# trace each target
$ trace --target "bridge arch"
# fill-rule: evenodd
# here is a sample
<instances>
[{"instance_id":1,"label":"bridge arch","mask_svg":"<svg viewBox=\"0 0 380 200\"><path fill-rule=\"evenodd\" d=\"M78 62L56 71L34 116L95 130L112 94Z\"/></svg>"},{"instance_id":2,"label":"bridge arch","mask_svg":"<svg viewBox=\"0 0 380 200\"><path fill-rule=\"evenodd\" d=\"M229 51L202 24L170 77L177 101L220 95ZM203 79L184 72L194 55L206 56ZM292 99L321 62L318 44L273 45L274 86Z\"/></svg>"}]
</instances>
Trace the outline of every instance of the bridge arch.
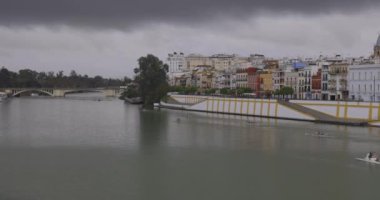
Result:
<instances>
[{"instance_id":1,"label":"bridge arch","mask_svg":"<svg viewBox=\"0 0 380 200\"><path fill-rule=\"evenodd\" d=\"M40 89L26 89L22 90L14 92L12 96L14 97L19 95L23 93L30 92L37 92L45 94L49 96L54 96L53 93Z\"/></svg>"}]
</instances>

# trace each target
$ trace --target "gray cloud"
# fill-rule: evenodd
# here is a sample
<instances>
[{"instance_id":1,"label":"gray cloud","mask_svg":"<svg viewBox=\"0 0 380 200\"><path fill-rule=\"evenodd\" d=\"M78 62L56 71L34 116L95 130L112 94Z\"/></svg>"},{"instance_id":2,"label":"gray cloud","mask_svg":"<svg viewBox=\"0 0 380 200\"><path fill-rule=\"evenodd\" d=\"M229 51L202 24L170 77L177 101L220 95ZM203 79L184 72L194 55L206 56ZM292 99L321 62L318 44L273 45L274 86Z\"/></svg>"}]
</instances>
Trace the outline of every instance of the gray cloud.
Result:
<instances>
[{"instance_id":1,"label":"gray cloud","mask_svg":"<svg viewBox=\"0 0 380 200\"><path fill-rule=\"evenodd\" d=\"M128 32L115 30L90 31L68 26L63 26L52 29L45 26L35 26L31 28L13 28L0 26L0 66L6 66L13 70L16 70L27 67L37 70L47 71L52 70L56 71L61 70L68 72L73 69L82 74L95 75L99 74L108 77L121 77L125 75L133 76L133 68L137 66L136 60L141 56L152 53L164 60L169 52L181 51L187 54L192 53L200 53L206 55L218 53L236 53L246 57L252 53L262 53L269 57L280 58L284 56L295 56L316 57L321 53L325 55L341 54L345 56L369 56L376 39L380 24L380 13L374 10L352 15L332 14L321 16L300 17L296 15L289 15L280 17L274 16L270 17L266 16L253 17L243 21L234 20L208 24L209 28L202 26L178 26L174 24L157 24L139 28Z\"/></svg>"},{"instance_id":2,"label":"gray cloud","mask_svg":"<svg viewBox=\"0 0 380 200\"><path fill-rule=\"evenodd\" d=\"M27 67L35 70L54 71L63 70L67 72L73 69L82 74L95 75L99 74L108 77L121 77L125 75L133 76L133 68L137 65L136 60L141 56L152 53L164 60L168 52L178 51L208 55L219 53L235 53L246 56L252 53L262 53L269 57L298 56L316 57L320 54L329 55L337 53L347 56L369 56L380 29L380 17L378 0L368 0L351 2L342 0L235 0L184 0L149 0L130 1L120 0L0 0L0 65L15 70Z\"/></svg>"},{"instance_id":3,"label":"gray cloud","mask_svg":"<svg viewBox=\"0 0 380 200\"><path fill-rule=\"evenodd\" d=\"M207 21L220 19L221 16L231 18L245 18L264 13L276 14L283 13L287 13L312 15L324 13L341 12L345 13L358 11L379 4L379 0L365 0L357 1L335 0L233 0L235 1L227 0L1 0L0 13L0 23L4 26L37 25L65 25L95 28L103 27L108 28L130 28L148 23L162 22L169 23L175 23L177 22L195 24L207 22Z\"/></svg>"}]
</instances>

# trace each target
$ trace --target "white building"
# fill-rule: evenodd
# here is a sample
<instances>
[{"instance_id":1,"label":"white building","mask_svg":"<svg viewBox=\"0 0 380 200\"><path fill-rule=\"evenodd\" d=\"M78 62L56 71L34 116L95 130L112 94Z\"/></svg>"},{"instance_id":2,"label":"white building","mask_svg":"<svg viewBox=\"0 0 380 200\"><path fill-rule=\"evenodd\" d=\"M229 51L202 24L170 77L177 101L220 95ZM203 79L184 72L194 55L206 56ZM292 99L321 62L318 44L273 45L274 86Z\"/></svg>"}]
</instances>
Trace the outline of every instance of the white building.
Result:
<instances>
[{"instance_id":1,"label":"white building","mask_svg":"<svg viewBox=\"0 0 380 200\"><path fill-rule=\"evenodd\" d=\"M329 86L330 74L329 68L330 70L330 65L337 64L345 62L345 61L341 55L336 55L335 57L327 58L322 58L322 60L317 63L322 70L321 76L321 96L322 100L336 100L335 96L335 92L333 95L329 90Z\"/></svg>"},{"instance_id":2,"label":"white building","mask_svg":"<svg viewBox=\"0 0 380 200\"><path fill-rule=\"evenodd\" d=\"M275 90L279 90L283 87L285 86L285 78L284 80L285 73L283 69L277 69L275 70L274 70L272 74L273 80L273 89Z\"/></svg>"},{"instance_id":3,"label":"white building","mask_svg":"<svg viewBox=\"0 0 380 200\"><path fill-rule=\"evenodd\" d=\"M374 101L380 101L380 64L370 64L366 65L355 65L349 66L348 80L349 92L349 97L351 100Z\"/></svg>"},{"instance_id":4,"label":"white building","mask_svg":"<svg viewBox=\"0 0 380 200\"><path fill-rule=\"evenodd\" d=\"M242 68L244 69L237 69L236 72L236 87L239 88L248 88L248 73L246 68Z\"/></svg>"},{"instance_id":5,"label":"white building","mask_svg":"<svg viewBox=\"0 0 380 200\"><path fill-rule=\"evenodd\" d=\"M180 53L175 52L171 54L168 54L167 63L169 67L168 71L169 81L170 84L172 85L176 84L174 82L175 77L182 76L182 72L186 69L185 63L186 65L184 53L180 52Z\"/></svg>"},{"instance_id":6,"label":"white building","mask_svg":"<svg viewBox=\"0 0 380 200\"><path fill-rule=\"evenodd\" d=\"M167 63L169 67L169 73L172 73L183 72L184 69L186 69L185 62L185 57L183 53L182 52L180 53L175 52L172 54L168 54Z\"/></svg>"},{"instance_id":7,"label":"white building","mask_svg":"<svg viewBox=\"0 0 380 200\"><path fill-rule=\"evenodd\" d=\"M353 65L349 66L348 80L349 98L353 100L374 101L380 101L380 34L374 47L374 51L373 58L375 64L357 65Z\"/></svg>"},{"instance_id":8,"label":"white building","mask_svg":"<svg viewBox=\"0 0 380 200\"><path fill-rule=\"evenodd\" d=\"M311 87L312 81L312 74L313 66L307 66L298 72L301 74L299 74L300 78L298 81L299 82L299 86L302 87L303 85L303 90L301 87L301 91L302 90L299 98L304 99L312 99Z\"/></svg>"}]
</instances>

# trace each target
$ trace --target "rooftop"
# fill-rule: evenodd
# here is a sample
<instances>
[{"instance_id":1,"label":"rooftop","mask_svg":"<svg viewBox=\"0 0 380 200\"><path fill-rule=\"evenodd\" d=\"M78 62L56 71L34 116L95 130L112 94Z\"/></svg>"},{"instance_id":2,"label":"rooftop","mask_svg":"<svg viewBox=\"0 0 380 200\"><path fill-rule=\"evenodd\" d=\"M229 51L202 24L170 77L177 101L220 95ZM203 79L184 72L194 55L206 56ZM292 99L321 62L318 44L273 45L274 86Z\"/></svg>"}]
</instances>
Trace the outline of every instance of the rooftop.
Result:
<instances>
[{"instance_id":1,"label":"rooftop","mask_svg":"<svg viewBox=\"0 0 380 200\"><path fill-rule=\"evenodd\" d=\"M364 69L380 69L380 64L365 64L363 65L353 65L349 66L350 71L351 70L354 70L359 69L357 70Z\"/></svg>"}]
</instances>

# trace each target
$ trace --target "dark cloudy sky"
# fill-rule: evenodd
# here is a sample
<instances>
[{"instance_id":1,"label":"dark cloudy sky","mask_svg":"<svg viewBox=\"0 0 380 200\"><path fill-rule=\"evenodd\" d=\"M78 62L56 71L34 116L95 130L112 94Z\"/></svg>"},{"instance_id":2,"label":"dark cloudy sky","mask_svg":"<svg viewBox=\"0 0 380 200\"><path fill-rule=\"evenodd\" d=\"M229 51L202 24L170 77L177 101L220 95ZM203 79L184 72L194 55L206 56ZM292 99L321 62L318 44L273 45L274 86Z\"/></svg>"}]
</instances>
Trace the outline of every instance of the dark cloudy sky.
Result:
<instances>
[{"instance_id":1,"label":"dark cloudy sky","mask_svg":"<svg viewBox=\"0 0 380 200\"><path fill-rule=\"evenodd\" d=\"M26 67L36 70L52 71L63 70L67 72L73 69L80 73L94 75L99 74L106 77L121 77L125 75L132 75L132 70L136 65L137 58L152 52L164 60L168 52L179 51L186 53L199 53L207 55L218 53L235 53L246 56L252 53L261 53L271 57L296 56L317 56L322 53L328 55L338 53L348 56L368 56L380 31L380 0L347 1L343 0L195 0L0 0L0 65L15 70Z\"/></svg>"}]
</instances>

